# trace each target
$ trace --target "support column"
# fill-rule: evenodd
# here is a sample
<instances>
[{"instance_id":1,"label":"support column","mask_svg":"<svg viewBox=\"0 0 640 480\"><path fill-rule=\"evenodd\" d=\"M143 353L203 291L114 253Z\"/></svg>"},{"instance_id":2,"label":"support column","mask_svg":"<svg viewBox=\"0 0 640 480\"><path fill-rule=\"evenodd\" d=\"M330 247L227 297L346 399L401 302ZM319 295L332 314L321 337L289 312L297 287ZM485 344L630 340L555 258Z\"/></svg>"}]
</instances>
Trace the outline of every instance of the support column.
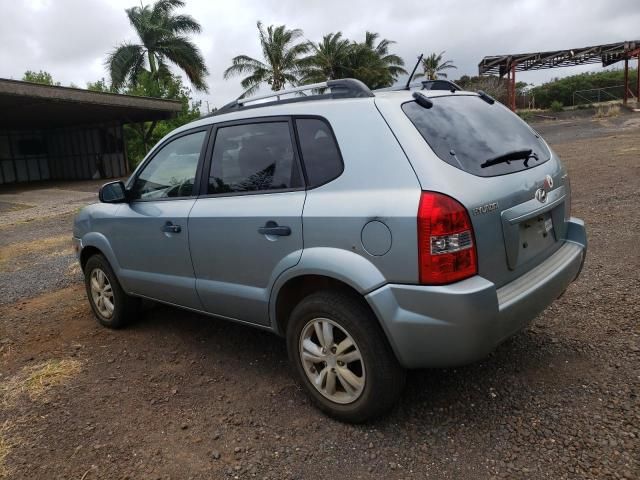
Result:
<instances>
[{"instance_id":1,"label":"support column","mask_svg":"<svg viewBox=\"0 0 640 480\"><path fill-rule=\"evenodd\" d=\"M509 94L510 103L509 108L515 112L516 108L516 92L515 88L516 80L515 82L516 71L516 67L515 63L511 65L510 71Z\"/></svg>"},{"instance_id":2,"label":"support column","mask_svg":"<svg viewBox=\"0 0 640 480\"><path fill-rule=\"evenodd\" d=\"M626 107L628 100L628 91L629 87L628 80L628 60L629 59L625 58L624 63L624 86L623 103Z\"/></svg>"},{"instance_id":3,"label":"support column","mask_svg":"<svg viewBox=\"0 0 640 480\"><path fill-rule=\"evenodd\" d=\"M636 103L640 103L640 52L639 51L637 57L637 61L636 84L637 82L636 89Z\"/></svg>"}]
</instances>

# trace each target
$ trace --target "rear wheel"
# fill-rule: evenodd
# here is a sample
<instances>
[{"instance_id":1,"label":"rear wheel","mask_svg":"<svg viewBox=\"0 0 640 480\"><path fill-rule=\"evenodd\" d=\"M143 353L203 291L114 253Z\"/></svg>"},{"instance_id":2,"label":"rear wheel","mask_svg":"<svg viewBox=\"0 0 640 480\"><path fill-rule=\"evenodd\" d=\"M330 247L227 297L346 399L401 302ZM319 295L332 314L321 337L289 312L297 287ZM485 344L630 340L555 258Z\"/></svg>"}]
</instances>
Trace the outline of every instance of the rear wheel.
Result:
<instances>
[{"instance_id":1,"label":"rear wheel","mask_svg":"<svg viewBox=\"0 0 640 480\"><path fill-rule=\"evenodd\" d=\"M300 302L292 313L287 332L287 341L290 360L297 372L303 385L317 406L332 417L347 422L360 423L384 413L392 407L400 396L405 381L405 371L398 363L376 319L361 299L347 293L336 291L323 291L311 295Z\"/></svg>"},{"instance_id":2,"label":"rear wheel","mask_svg":"<svg viewBox=\"0 0 640 480\"><path fill-rule=\"evenodd\" d=\"M122 328L138 310L139 304L139 299L127 295L122 289L114 273L105 257L99 253L89 258L85 265L84 272L87 295L94 314L99 323L108 328Z\"/></svg>"}]
</instances>

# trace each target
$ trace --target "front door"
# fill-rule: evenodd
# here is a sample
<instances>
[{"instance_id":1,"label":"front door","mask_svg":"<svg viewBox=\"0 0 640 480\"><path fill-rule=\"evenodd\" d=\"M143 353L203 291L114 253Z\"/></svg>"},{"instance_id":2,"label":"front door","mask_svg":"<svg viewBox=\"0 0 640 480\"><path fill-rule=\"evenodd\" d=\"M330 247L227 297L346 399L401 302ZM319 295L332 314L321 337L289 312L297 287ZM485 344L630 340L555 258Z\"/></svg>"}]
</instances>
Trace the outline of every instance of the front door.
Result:
<instances>
[{"instance_id":1,"label":"front door","mask_svg":"<svg viewBox=\"0 0 640 480\"><path fill-rule=\"evenodd\" d=\"M189 236L198 293L206 311L229 318L260 324L268 324L268 306L271 288L278 275L298 262L303 249L302 228L302 215L305 193L298 157L294 148L290 119L272 118L219 126L216 130L212 156L207 165L208 178L205 194L196 201L189 218Z\"/></svg>"},{"instance_id":2,"label":"front door","mask_svg":"<svg viewBox=\"0 0 640 480\"><path fill-rule=\"evenodd\" d=\"M202 308L195 289L195 278L189 250L188 216L195 202L198 167L207 135L206 128L175 137L160 147L153 156L136 175L129 185L129 203L122 204L117 213L118 219L110 236L115 255L121 268L120 277L127 290L132 293L178 305L198 309Z\"/></svg>"}]
</instances>

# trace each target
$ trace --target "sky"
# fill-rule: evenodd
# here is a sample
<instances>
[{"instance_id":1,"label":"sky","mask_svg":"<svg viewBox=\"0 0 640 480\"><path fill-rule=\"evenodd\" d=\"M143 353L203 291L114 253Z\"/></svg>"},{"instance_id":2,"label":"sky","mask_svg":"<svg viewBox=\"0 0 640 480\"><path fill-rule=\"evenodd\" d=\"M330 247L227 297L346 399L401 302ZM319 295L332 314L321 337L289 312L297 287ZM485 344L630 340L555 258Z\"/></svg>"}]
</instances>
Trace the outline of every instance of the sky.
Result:
<instances>
[{"instance_id":1,"label":"sky","mask_svg":"<svg viewBox=\"0 0 640 480\"><path fill-rule=\"evenodd\" d=\"M256 22L300 28L307 39L318 42L325 33L340 31L351 40L362 40L367 30L381 33L382 37L396 41L392 51L401 56L410 70L419 54L446 51L445 57L453 61L458 70L451 70L449 78L455 79L462 75L477 75L477 65L484 56L554 50L640 39L640 0L395 0L186 0L186 5L180 12L193 16L202 25L202 33L192 37L203 54L210 73L207 79L209 94L194 93L194 97L203 101L203 108L220 106L237 97L242 91L238 78L223 80L223 73L235 55L244 54L260 58ZM123 42L138 41L123 9L139 4L134 0L0 0L2 23L0 30L0 78L20 79L26 70L45 70L64 85L72 84L84 88L87 82L108 77L104 62L108 53ZM520 73L517 80L538 85L553 78L602 68L596 65Z\"/></svg>"}]
</instances>

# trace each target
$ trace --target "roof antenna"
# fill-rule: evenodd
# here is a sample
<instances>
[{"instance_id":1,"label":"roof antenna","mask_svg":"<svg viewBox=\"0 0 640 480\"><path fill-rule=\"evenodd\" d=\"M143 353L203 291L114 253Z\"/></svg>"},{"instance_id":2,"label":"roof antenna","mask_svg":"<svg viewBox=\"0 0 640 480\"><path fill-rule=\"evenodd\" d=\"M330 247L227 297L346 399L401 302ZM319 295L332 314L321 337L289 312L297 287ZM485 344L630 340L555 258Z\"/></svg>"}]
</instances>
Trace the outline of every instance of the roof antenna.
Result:
<instances>
[{"instance_id":1,"label":"roof antenna","mask_svg":"<svg viewBox=\"0 0 640 480\"><path fill-rule=\"evenodd\" d=\"M410 84L417 69L423 57L423 54L420 54L416 63L407 81L405 88L405 90L410 90Z\"/></svg>"}]
</instances>

